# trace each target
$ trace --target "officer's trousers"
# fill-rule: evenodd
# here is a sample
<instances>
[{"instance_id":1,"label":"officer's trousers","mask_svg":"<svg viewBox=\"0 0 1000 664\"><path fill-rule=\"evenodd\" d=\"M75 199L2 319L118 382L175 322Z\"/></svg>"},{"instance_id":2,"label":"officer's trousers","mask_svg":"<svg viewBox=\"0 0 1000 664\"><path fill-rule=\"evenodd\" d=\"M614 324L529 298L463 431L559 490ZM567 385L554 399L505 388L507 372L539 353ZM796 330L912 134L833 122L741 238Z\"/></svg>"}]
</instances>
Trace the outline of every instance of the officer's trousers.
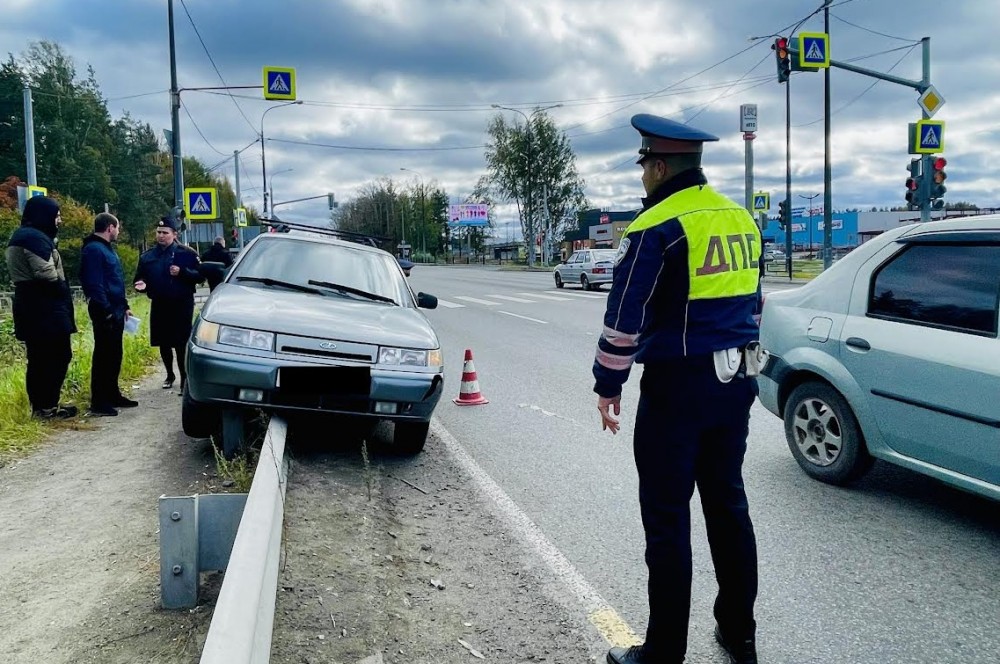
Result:
<instances>
[{"instance_id":1,"label":"officer's trousers","mask_svg":"<svg viewBox=\"0 0 1000 664\"><path fill-rule=\"evenodd\" d=\"M753 608L757 592L756 544L741 473L748 432L749 412L757 392L755 379L736 378L726 385L717 379L710 355L644 365L634 436L634 454L639 477L640 507L646 538L646 561L649 572L648 590L650 614L645 642L657 662L682 662L686 651L692 575L690 500L697 484L719 589L714 608L716 619L727 640L738 641L754 636Z\"/></svg>"}]
</instances>

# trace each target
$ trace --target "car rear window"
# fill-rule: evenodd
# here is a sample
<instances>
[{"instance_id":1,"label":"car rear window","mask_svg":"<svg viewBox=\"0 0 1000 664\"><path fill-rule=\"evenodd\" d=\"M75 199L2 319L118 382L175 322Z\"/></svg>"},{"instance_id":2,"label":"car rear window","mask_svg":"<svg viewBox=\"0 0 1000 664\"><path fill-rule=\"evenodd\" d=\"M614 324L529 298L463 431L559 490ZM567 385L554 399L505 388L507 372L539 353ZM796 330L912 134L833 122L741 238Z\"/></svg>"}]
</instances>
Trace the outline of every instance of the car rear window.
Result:
<instances>
[{"instance_id":1,"label":"car rear window","mask_svg":"<svg viewBox=\"0 0 1000 664\"><path fill-rule=\"evenodd\" d=\"M614 261L617 252L614 250L602 250L600 251L594 251L593 254L594 258L594 262L609 261Z\"/></svg>"},{"instance_id":2,"label":"car rear window","mask_svg":"<svg viewBox=\"0 0 1000 664\"><path fill-rule=\"evenodd\" d=\"M310 280L329 282L387 297L404 306L412 306L412 299L394 258L390 255L348 246L288 238L262 239L250 247L230 276L230 282L237 277L265 277L307 286Z\"/></svg>"},{"instance_id":3,"label":"car rear window","mask_svg":"<svg viewBox=\"0 0 1000 664\"><path fill-rule=\"evenodd\" d=\"M991 244L949 244L915 244L898 254L876 272L871 289L868 312L872 316L996 337L1000 299L1000 246Z\"/></svg>"}]
</instances>

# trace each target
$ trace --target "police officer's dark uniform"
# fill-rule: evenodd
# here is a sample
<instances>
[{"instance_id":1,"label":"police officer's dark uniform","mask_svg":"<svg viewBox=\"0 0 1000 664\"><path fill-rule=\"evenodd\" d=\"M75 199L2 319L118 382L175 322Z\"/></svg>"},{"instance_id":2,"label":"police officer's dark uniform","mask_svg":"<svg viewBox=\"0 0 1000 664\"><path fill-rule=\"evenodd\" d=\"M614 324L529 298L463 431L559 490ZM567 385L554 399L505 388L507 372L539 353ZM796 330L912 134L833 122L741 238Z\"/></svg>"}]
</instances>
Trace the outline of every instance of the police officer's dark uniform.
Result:
<instances>
[{"instance_id":1,"label":"police officer's dark uniform","mask_svg":"<svg viewBox=\"0 0 1000 664\"><path fill-rule=\"evenodd\" d=\"M203 280L198 254L191 248L182 244L176 239L166 247L158 244L140 256L134 281L146 283L145 293L151 300L150 327L150 344L158 347L168 375L162 386L169 389L176 379L173 369L173 356L176 351L182 390L186 378L185 359L185 349L192 330L194 306L194 295L197 284ZM168 228L177 233L178 223L170 217L162 217L157 224L158 229ZM177 266L180 270L176 276L170 274L170 266Z\"/></svg>"},{"instance_id":2,"label":"police officer's dark uniform","mask_svg":"<svg viewBox=\"0 0 1000 664\"><path fill-rule=\"evenodd\" d=\"M644 364L633 442L639 478L641 514L645 531L650 613L645 644L630 649L614 648L608 654L609 664L673 663L685 660L692 572L689 501L698 485L719 588L715 605L716 635L734 663L756 663L753 608L757 592L756 544L741 473L748 432L749 412L756 395L756 382L739 370L742 349L759 337L754 317L758 304L761 233L747 210L709 187L700 166L701 144L717 137L656 116L643 114L632 117L632 124L642 135L641 159L647 191L642 210L627 229L620 246L594 369L599 405L606 413L609 400L615 408L633 361ZM662 165L665 181L657 183L647 172Z\"/></svg>"}]
</instances>

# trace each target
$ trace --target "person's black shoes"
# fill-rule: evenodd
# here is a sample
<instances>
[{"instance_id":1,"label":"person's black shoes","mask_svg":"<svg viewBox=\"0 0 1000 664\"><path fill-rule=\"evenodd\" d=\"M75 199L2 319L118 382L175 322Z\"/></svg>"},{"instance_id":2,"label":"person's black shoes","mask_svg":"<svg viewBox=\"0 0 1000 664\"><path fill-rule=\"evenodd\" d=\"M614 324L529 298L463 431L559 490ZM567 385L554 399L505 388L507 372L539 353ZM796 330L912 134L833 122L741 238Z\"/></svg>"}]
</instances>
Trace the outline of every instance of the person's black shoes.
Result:
<instances>
[{"instance_id":1,"label":"person's black shoes","mask_svg":"<svg viewBox=\"0 0 1000 664\"><path fill-rule=\"evenodd\" d=\"M627 647L614 647L610 649L607 655L607 664L660 664L660 662L655 660L643 645Z\"/></svg>"},{"instance_id":2,"label":"person's black shoes","mask_svg":"<svg viewBox=\"0 0 1000 664\"><path fill-rule=\"evenodd\" d=\"M170 389L173 385L175 381L175 375L168 375L164 382L162 383L161 387L164 389Z\"/></svg>"},{"instance_id":3,"label":"person's black shoes","mask_svg":"<svg viewBox=\"0 0 1000 664\"><path fill-rule=\"evenodd\" d=\"M92 416L116 416L119 414L117 409L115 407L108 405L92 405L89 411Z\"/></svg>"},{"instance_id":4,"label":"person's black shoes","mask_svg":"<svg viewBox=\"0 0 1000 664\"><path fill-rule=\"evenodd\" d=\"M139 406L139 402L128 398L123 395L119 395L119 396L111 405L118 408L131 408Z\"/></svg>"},{"instance_id":5,"label":"person's black shoes","mask_svg":"<svg viewBox=\"0 0 1000 664\"><path fill-rule=\"evenodd\" d=\"M70 405L66 405L43 409L37 409L33 411L33 416L39 419L47 420L68 419L76 416L78 412L77 407Z\"/></svg>"},{"instance_id":6,"label":"person's black shoes","mask_svg":"<svg viewBox=\"0 0 1000 664\"><path fill-rule=\"evenodd\" d=\"M717 641L727 653L730 664L758 664L755 644L755 640L752 638L741 641L730 641L725 639L718 625L716 625L714 634Z\"/></svg>"}]
</instances>

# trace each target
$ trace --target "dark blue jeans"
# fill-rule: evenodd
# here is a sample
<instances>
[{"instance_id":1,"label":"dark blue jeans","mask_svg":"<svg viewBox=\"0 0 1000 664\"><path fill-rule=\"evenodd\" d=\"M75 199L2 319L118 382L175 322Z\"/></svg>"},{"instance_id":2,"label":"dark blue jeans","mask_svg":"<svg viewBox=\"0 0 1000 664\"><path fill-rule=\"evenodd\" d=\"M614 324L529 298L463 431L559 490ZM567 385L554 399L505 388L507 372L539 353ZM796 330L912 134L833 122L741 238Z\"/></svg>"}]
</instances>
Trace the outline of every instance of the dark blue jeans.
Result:
<instances>
[{"instance_id":1,"label":"dark blue jeans","mask_svg":"<svg viewBox=\"0 0 1000 664\"><path fill-rule=\"evenodd\" d=\"M689 503L696 485L701 499L719 589L713 612L726 638L735 641L753 637L756 626L753 615L758 580L755 538L742 477L742 466L747 444L749 413L757 392L755 379L735 379L724 385L716 376L711 356L645 365L634 433L634 454L639 477L640 507L646 538L646 561L649 572L648 590L650 614L645 643L661 662L682 662L686 651L692 575L691 529Z\"/></svg>"}]
</instances>

